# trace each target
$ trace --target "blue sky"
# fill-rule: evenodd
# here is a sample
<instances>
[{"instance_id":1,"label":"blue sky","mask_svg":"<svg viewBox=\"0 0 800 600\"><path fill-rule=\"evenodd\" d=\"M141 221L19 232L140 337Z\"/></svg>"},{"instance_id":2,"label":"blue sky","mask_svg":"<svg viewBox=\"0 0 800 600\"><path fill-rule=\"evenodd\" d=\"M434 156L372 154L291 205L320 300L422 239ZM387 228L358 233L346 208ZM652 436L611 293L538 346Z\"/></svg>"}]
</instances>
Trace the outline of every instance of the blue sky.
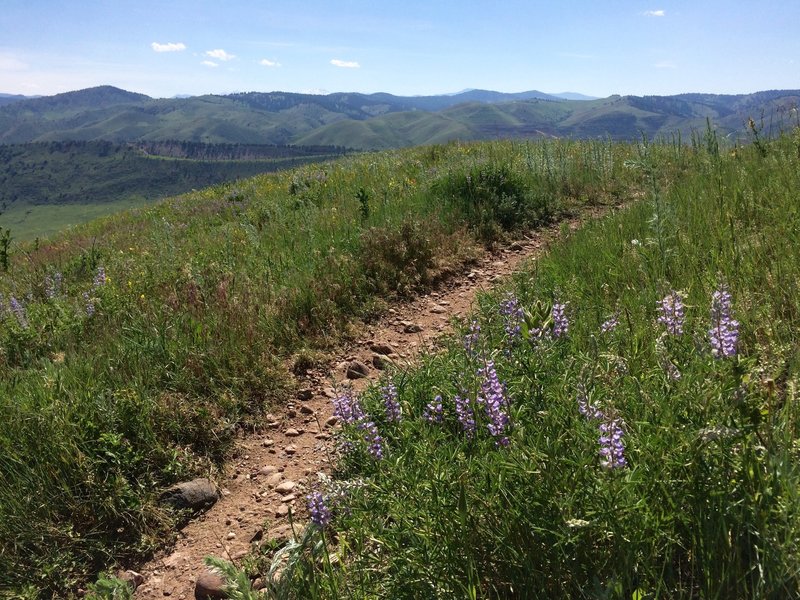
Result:
<instances>
[{"instance_id":1,"label":"blue sky","mask_svg":"<svg viewBox=\"0 0 800 600\"><path fill-rule=\"evenodd\" d=\"M602 97L614 94L673 94L685 92L742 93L768 89L800 88L800 0L727 1L571 0L533 1L407 0L399 2L372 0L307 1L171 0L2 0L0 7L0 92L43 95L107 84L157 97L242 91L337 92L388 92L400 95L427 95L479 88L510 92L534 89L552 93L571 91Z\"/></svg>"}]
</instances>

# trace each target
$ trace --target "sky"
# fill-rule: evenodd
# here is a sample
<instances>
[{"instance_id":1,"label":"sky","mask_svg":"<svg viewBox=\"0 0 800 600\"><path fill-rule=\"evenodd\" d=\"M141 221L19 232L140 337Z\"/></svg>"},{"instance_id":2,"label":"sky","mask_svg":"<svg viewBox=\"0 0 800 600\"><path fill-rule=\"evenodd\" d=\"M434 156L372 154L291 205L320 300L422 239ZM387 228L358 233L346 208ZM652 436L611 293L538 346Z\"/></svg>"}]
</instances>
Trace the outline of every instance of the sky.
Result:
<instances>
[{"instance_id":1,"label":"sky","mask_svg":"<svg viewBox=\"0 0 800 600\"><path fill-rule=\"evenodd\" d=\"M611 95L668 95L688 92L748 93L765 89L800 89L800 0L723 1L715 0L553 0L541 1L403 0L248 0L2 0L0 7L0 93L46 95L108 84L154 97L276 91L312 93L349 92L387 92L399 95L434 95L474 88L510 92L537 90L549 93L577 92L602 98Z\"/></svg>"}]
</instances>

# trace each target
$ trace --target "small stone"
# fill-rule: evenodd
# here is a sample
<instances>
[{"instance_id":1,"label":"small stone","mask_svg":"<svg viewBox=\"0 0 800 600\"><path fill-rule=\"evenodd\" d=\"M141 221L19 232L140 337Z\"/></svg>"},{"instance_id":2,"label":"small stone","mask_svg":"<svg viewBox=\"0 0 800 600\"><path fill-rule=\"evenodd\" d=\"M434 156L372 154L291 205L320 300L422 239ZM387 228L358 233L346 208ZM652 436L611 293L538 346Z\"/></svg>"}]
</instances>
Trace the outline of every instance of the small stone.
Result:
<instances>
[{"instance_id":1,"label":"small stone","mask_svg":"<svg viewBox=\"0 0 800 600\"><path fill-rule=\"evenodd\" d=\"M260 469L259 472L264 475L268 476L278 472L278 468L276 466L272 465L266 465Z\"/></svg>"},{"instance_id":2,"label":"small stone","mask_svg":"<svg viewBox=\"0 0 800 600\"><path fill-rule=\"evenodd\" d=\"M275 516L278 517L286 517L289 513L289 506L285 504L281 504L276 508L275 512Z\"/></svg>"},{"instance_id":3,"label":"small stone","mask_svg":"<svg viewBox=\"0 0 800 600\"><path fill-rule=\"evenodd\" d=\"M252 586L254 590L259 591L265 588L267 586L262 578L258 577L252 582Z\"/></svg>"},{"instance_id":4,"label":"small stone","mask_svg":"<svg viewBox=\"0 0 800 600\"><path fill-rule=\"evenodd\" d=\"M310 389L303 389L298 391L296 396L299 400L304 401L310 400L313 396L313 391Z\"/></svg>"},{"instance_id":5,"label":"small stone","mask_svg":"<svg viewBox=\"0 0 800 600\"><path fill-rule=\"evenodd\" d=\"M227 597L226 590L226 583L218 574L207 571L199 576L195 584L195 600L208 600L223 599Z\"/></svg>"},{"instance_id":6,"label":"small stone","mask_svg":"<svg viewBox=\"0 0 800 600\"><path fill-rule=\"evenodd\" d=\"M227 540L232 540L236 538L236 534L233 532L229 532L226 537Z\"/></svg>"},{"instance_id":7,"label":"small stone","mask_svg":"<svg viewBox=\"0 0 800 600\"><path fill-rule=\"evenodd\" d=\"M294 494L288 494L288 495L281 497L280 500L283 503L287 503L292 501L296 499L296 495Z\"/></svg>"},{"instance_id":8,"label":"small stone","mask_svg":"<svg viewBox=\"0 0 800 600\"><path fill-rule=\"evenodd\" d=\"M370 346L372 352L377 354L384 355L389 355L394 352L393 348L387 343L375 343Z\"/></svg>"},{"instance_id":9,"label":"small stone","mask_svg":"<svg viewBox=\"0 0 800 600\"><path fill-rule=\"evenodd\" d=\"M309 415L314 415L314 411L311 407L304 405L300 407L300 413L302 414Z\"/></svg>"},{"instance_id":10,"label":"small stone","mask_svg":"<svg viewBox=\"0 0 800 600\"><path fill-rule=\"evenodd\" d=\"M141 574L132 570L126 570L118 573L117 577L122 580L126 582L132 589L134 591L140 586L144 583L144 576Z\"/></svg>"},{"instance_id":11,"label":"small stone","mask_svg":"<svg viewBox=\"0 0 800 600\"><path fill-rule=\"evenodd\" d=\"M267 415L265 415L265 420L271 422L277 421L278 419L278 417L272 413L267 413Z\"/></svg>"},{"instance_id":12,"label":"small stone","mask_svg":"<svg viewBox=\"0 0 800 600\"><path fill-rule=\"evenodd\" d=\"M411 333L418 333L422 331L423 329L420 325L412 323L410 324L405 326L403 331L408 334Z\"/></svg>"},{"instance_id":13,"label":"small stone","mask_svg":"<svg viewBox=\"0 0 800 600\"><path fill-rule=\"evenodd\" d=\"M379 354L375 354L372 359L372 363L374 367L378 370L384 370L389 366L390 362L388 358L384 355Z\"/></svg>"},{"instance_id":14,"label":"small stone","mask_svg":"<svg viewBox=\"0 0 800 600\"><path fill-rule=\"evenodd\" d=\"M297 412L293 408L287 410L287 417L291 419L295 418L297 416Z\"/></svg>"},{"instance_id":15,"label":"small stone","mask_svg":"<svg viewBox=\"0 0 800 600\"><path fill-rule=\"evenodd\" d=\"M349 364L347 368L346 375L348 379L357 379L366 377L368 375L369 371L368 367L363 363L359 361L354 360Z\"/></svg>"},{"instance_id":16,"label":"small stone","mask_svg":"<svg viewBox=\"0 0 800 600\"><path fill-rule=\"evenodd\" d=\"M330 439L330 435L326 433L320 433L315 435L315 439L320 439L325 440Z\"/></svg>"},{"instance_id":17,"label":"small stone","mask_svg":"<svg viewBox=\"0 0 800 600\"><path fill-rule=\"evenodd\" d=\"M333 426L337 424L338 420L339 419L335 416L330 416L326 421L326 425L329 426Z\"/></svg>"},{"instance_id":18,"label":"small stone","mask_svg":"<svg viewBox=\"0 0 800 600\"><path fill-rule=\"evenodd\" d=\"M258 528L251 537L249 541L252 543L258 541L260 541L263 537L264 532L263 528Z\"/></svg>"},{"instance_id":19,"label":"small stone","mask_svg":"<svg viewBox=\"0 0 800 600\"><path fill-rule=\"evenodd\" d=\"M274 445L275 443L275 441L269 438L267 438L262 442L262 446L265 447L270 447Z\"/></svg>"},{"instance_id":20,"label":"small stone","mask_svg":"<svg viewBox=\"0 0 800 600\"><path fill-rule=\"evenodd\" d=\"M467 275L467 277L468 279L473 280L477 277L477 274L473 271Z\"/></svg>"},{"instance_id":21,"label":"small stone","mask_svg":"<svg viewBox=\"0 0 800 600\"><path fill-rule=\"evenodd\" d=\"M301 435L301 433L298 429L294 428L290 428L286 430L285 429L284 434L288 437L296 437Z\"/></svg>"},{"instance_id":22,"label":"small stone","mask_svg":"<svg viewBox=\"0 0 800 600\"><path fill-rule=\"evenodd\" d=\"M292 444L285 447L284 450L286 454L291 455L295 454L297 451L297 447L293 444Z\"/></svg>"},{"instance_id":23,"label":"small stone","mask_svg":"<svg viewBox=\"0 0 800 600\"><path fill-rule=\"evenodd\" d=\"M277 486L281 481L283 477L281 473L276 472L267 477L266 484L271 487Z\"/></svg>"},{"instance_id":24,"label":"small stone","mask_svg":"<svg viewBox=\"0 0 800 600\"><path fill-rule=\"evenodd\" d=\"M432 313L437 314L441 314L446 312L446 310L443 306L435 305L430 309Z\"/></svg>"},{"instance_id":25,"label":"small stone","mask_svg":"<svg viewBox=\"0 0 800 600\"><path fill-rule=\"evenodd\" d=\"M282 494L285 494L292 491L296 485L294 481L287 480L276 486L275 491Z\"/></svg>"},{"instance_id":26,"label":"small stone","mask_svg":"<svg viewBox=\"0 0 800 600\"><path fill-rule=\"evenodd\" d=\"M163 596L167 597L172 595L172 590L164 589L162 591Z\"/></svg>"}]
</instances>

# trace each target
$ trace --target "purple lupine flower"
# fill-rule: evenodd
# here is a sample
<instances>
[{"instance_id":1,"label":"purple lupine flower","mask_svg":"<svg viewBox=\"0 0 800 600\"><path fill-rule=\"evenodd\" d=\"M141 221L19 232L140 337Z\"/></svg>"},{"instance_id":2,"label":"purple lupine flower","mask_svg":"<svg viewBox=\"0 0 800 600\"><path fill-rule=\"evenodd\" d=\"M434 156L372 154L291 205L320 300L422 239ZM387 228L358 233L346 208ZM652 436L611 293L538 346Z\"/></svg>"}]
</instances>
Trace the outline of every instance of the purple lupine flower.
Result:
<instances>
[{"instance_id":1,"label":"purple lupine flower","mask_svg":"<svg viewBox=\"0 0 800 600\"><path fill-rule=\"evenodd\" d=\"M605 419L604 413L590 400L584 382L579 382L577 386L578 390L577 395L579 413L589 420L601 420Z\"/></svg>"},{"instance_id":2,"label":"purple lupine flower","mask_svg":"<svg viewBox=\"0 0 800 600\"><path fill-rule=\"evenodd\" d=\"M49 300L53 300L57 293L56 286L54 280L50 276L46 276L44 280L44 289L45 297Z\"/></svg>"},{"instance_id":3,"label":"purple lupine flower","mask_svg":"<svg viewBox=\"0 0 800 600\"><path fill-rule=\"evenodd\" d=\"M321 528L327 527L331 519L331 512L327 504L327 499L320 491L314 491L306 496L309 511L312 523Z\"/></svg>"},{"instance_id":4,"label":"purple lupine flower","mask_svg":"<svg viewBox=\"0 0 800 600\"><path fill-rule=\"evenodd\" d=\"M711 318L711 327L708 332L712 350L712 355L716 358L728 358L736 355L737 351L739 328L739 322L731 318L731 295L724 286L712 294Z\"/></svg>"},{"instance_id":5,"label":"purple lupine flower","mask_svg":"<svg viewBox=\"0 0 800 600\"><path fill-rule=\"evenodd\" d=\"M505 299L500 304L500 313L504 318L504 325L506 336L509 346L513 345L520 337L521 333L521 326L524 316L523 310L517 298L512 292L508 292Z\"/></svg>"},{"instance_id":6,"label":"purple lupine flower","mask_svg":"<svg viewBox=\"0 0 800 600\"><path fill-rule=\"evenodd\" d=\"M362 432L362 437L368 446L367 448L371 455L379 459L383 457L382 439L378 432L377 427L374 422L368 419L359 402L348 389L333 399L334 407L334 415L344 423L350 425L355 425L358 430Z\"/></svg>"},{"instance_id":7,"label":"purple lupine flower","mask_svg":"<svg viewBox=\"0 0 800 600\"><path fill-rule=\"evenodd\" d=\"M464 336L463 345L465 350L469 356L474 356L477 354L480 331L480 325L476 319L473 319L467 334Z\"/></svg>"},{"instance_id":8,"label":"purple lupine flower","mask_svg":"<svg viewBox=\"0 0 800 600\"><path fill-rule=\"evenodd\" d=\"M509 415L506 411L508 404L504 387L500 382L492 361L488 361L484 367L477 372L482 379L480 394L475 401L483 407L488 420L487 427L492 436L496 438L496 445L501 446L509 445L509 439L506 434L510 423Z\"/></svg>"},{"instance_id":9,"label":"purple lupine flower","mask_svg":"<svg viewBox=\"0 0 800 600\"><path fill-rule=\"evenodd\" d=\"M473 438L475 433L476 427L475 416L471 401L465 392L454 397L455 409L458 420L467 438Z\"/></svg>"},{"instance_id":10,"label":"purple lupine flower","mask_svg":"<svg viewBox=\"0 0 800 600\"><path fill-rule=\"evenodd\" d=\"M600 329L601 333L607 333L612 330L616 328L619 324L619 315L620 314L616 313L601 324Z\"/></svg>"},{"instance_id":11,"label":"purple lupine flower","mask_svg":"<svg viewBox=\"0 0 800 600\"><path fill-rule=\"evenodd\" d=\"M619 419L613 419L599 424L599 429L601 434L599 438L601 461L602 466L609 469L625 467L628 464L624 455L625 449L623 438L623 431Z\"/></svg>"},{"instance_id":12,"label":"purple lupine flower","mask_svg":"<svg viewBox=\"0 0 800 600\"><path fill-rule=\"evenodd\" d=\"M683 329L685 318L682 294L676 291L671 291L657 304L659 315L656 322L664 324L668 333L673 336L681 336L683 333Z\"/></svg>"},{"instance_id":13,"label":"purple lupine flower","mask_svg":"<svg viewBox=\"0 0 800 600\"><path fill-rule=\"evenodd\" d=\"M354 424L365 418L365 416L358 400L354 398L349 390L347 390L333 398L334 410L333 415L341 420L346 424Z\"/></svg>"},{"instance_id":14,"label":"purple lupine flower","mask_svg":"<svg viewBox=\"0 0 800 600\"><path fill-rule=\"evenodd\" d=\"M367 450L375 459L383 459L383 439L379 434L377 427L374 422L366 419L363 419L356 424L357 428L362 432L362 436L367 445Z\"/></svg>"},{"instance_id":15,"label":"purple lupine flower","mask_svg":"<svg viewBox=\"0 0 800 600\"><path fill-rule=\"evenodd\" d=\"M98 267L97 272L94 278L93 283L93 288L97 289L105 285L107 281L106 273L105 272L104 267L100 266L102 267Z\"/></svg>"},{"instance_id":16,"label":"purple lupine flower","mask_svg":"<svg viewBox=\"0 0 800 600\"><path fill-rule=\"evenodd\" d=\"M553 323L552 334L554 338L559 338L567 334L569 327L569 323L565 313L566 303L554 303L552 309L552 317Z\"/></svg>"},{"instance_id":17,"label":"purple lupine flower","mask_svg":"<svg viewBox=\"0 0 800 600\"><path fill-rule=\"evenodd\" d=\"M401 419L401 407L398 400L398 396L396 388L393 383L388 383L387 385L381 388L384 403L386 418L389 421L399 422Z\"/></svg>"},{"instance_id":18,"label":"purple lupine flower","mask_svg":"<svg viewBox=\"0 0 800 600\"><path fill-rule=\"evenodd\" d=\"M83 297L85 305L85 310L88 317L92 317L95 313L95 309L94 298L90 298L89 292L84 292Z\"/></svg>"},{"instance_id":19,"label":"purple lupine flower","mask_svg":"<svg viewBox=\"0 0 800 600\"><path fill-rule=\"evenodd\" d=\"M443 410L442 399L440 395L437 395L432 402L427 404L423 412L423 417L429 422L435 422L439 423L443 421Z\"/></svg>"},{"instance_id":20,"label":"purple lupine flower","mask_svg":"<svg viewBox=\"0 0 800 600\"><path fill-rule=\"evenodd\" d=\"M24 307L16 298L17 297L12 296L9 301L9 309L14 315L19 325L23 329L28 329L29 325L27 318L26 311Z\"/></svg>"}]
</instances>

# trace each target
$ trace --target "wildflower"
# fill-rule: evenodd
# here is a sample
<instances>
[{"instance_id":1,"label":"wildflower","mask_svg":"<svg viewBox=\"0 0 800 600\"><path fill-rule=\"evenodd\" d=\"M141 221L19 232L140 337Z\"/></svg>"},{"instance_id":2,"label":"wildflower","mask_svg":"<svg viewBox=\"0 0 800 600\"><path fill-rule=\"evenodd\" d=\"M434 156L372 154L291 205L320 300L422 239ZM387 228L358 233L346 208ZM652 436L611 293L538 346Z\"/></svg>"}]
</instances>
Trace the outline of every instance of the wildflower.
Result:
<instances>
[{"instance_id":1,"label":"wildflower","mask_svg":"<svg viewBox=\"0 0 800 600\"><path fill-rule=\"evenodd\" d=\"M600 329L601 333L606 333L616 328L619 324L618 313L616 313L601 324Z\"/></svg>"},{"instance_id":2,"label":"wildflower","mask_svg":"<svg viewBox=\"0 0 800 600\"><path fill-rule=\"evenodd\" d=\"M9 301L9 308L16 318L19 325L22 329L28 329L29 325L27 318L26 311L22 304L15 298L17 297L12 296Z\"/></svg>"},{"instance_id":3,"label":"wildflower","mask_svg":"<svg viewBox=\"0 0 800 600\"><path fill-rule=\"evenodd\" d=\"M49 300L53 300L55 297L57 292L54 280L50 276L46 276L44 280L44 289L45 297Z\"/></svg>"},{"instance_id":4,"label":"wildflower","mask_svg":"<svg viewBox=\"0 0 800 600\"><path fill-rule=\"evenodd\" d=\"M473 319L468 332L464 337L463 342L464 348L468 355L474 357L477 353L477 348L480 332L480 325L476 319Z\"/></svg>"},{"instance_id":5,"label":"wildflower","mask_svg":"<svg viewBox=\"0 0 800 600\"><path fill-rule=\"evenodd\" d=\"M497 446L507 446L510 442L506 434L510 421L507 411L508 404L504 387L499 380L493 362L489 361L478 373L482 378L480 394L476 400L478 404L483 405L488 422L487 427L491 435L495 437Z\"/></svg>"},{"instance_id":6,"label":"wildflower","mask_svg":"<svg viewBox=\"0 0 800 600\"><path fill-rule=\"evenodd\" d=\"M384 401L386 420L398 422L401 420L401 408L398 400L398 396L396 388L392 382L381 388Z\"/></svg>"},{"instance_id":7,"label":"wildflower","mask_svg":"<svg viewBox=\"0 0 800 600\"><path fill-rule=\"evenodd\" d=\"M552 313L553 325L552 334L554 338L559 338L567 334L569 326L568 320L565 314L566 304L564 303L555 303L552 308Z\"/></svg>"},{"instance_id":8,"label":"wildflower","mask_svg":"<svg viewBox=\"0 0 800 600\"><path fill-rule=\"evenodd\" d=\"M353 397L350 391L346 391L333 399L334 409L333 415L347 424L354 424L364 418L365 416L358 400Z\"/></svg>"},{"instance_id":9,"label":"wildflower","mask_svg":"<svg viewBox=\"0 0 800 600\"><path fill-rule=\"evenodd\" d=\"M621 427L619 419L612 419L612 420L601 423L599 429L601 434L599 440L600 445L601 465L609 469L625 467L627 464L624 454L625 448L623 440L623 431Z\"/></svg>"},{"instance_id":10,"label":"wildflower","mask_svg":"<svg viewBox=\"0 0 800 600\"><path fill-rule=\"evenodd\" d=\"M312 522L319 527L322 528L326 527L329 523L331 519L331 512L327 504L326 498L320 491L314 491L307 495L308 508Z\"/></svg>"},{"instance_id":11,"label":"wildflower","mask_svg":"<svg viewBox=\"0 0 800 600\"><path fill-rule=\"evenodd\" d=\"M383 439L379 434L377 427L373 421L363 419L357 424L357 428L362 432L362 436L367 445L367 450L375 459L383 459Z\"/></svg>"},{"instance_id":12,"label":"wildflower","mask_svg":"<svg viewBox=\"0 0 800 600\"><path fill-rule=\"evenodd\" d=\"M98 267L97 272L94 278L93 283L93 289L97 289L105 285L107 281L106 273L105 272L104 267L100 266L102 267Z\"/></svg>"},{"instance_id":13,"label":"wildflower","mask_svg":"<svg viewBox=\"0 0 800 600\"><path fill-rule=\"evenodd\" d=\"M506 296L506 299L501 302L500 307L500 313L504 318L504 325L507 339L509 346L513 345L519 338L521 334L521 324L523 320L523 310L513 293L509 292Z\"/></svg>"},{"instance_id":14,"label":"wildflower","mask_svg":"<svg viewBox=\"0 0 800 600\"><path fill-rule=\"evenodd\" d=\"M711 327L708 332L712 350L712 355L716 358L728 358L736 355L737 350L739 322L731 318L730 306L731 302L731 295L724 287L712 293L711 320Z\"/></svg>"},{"instance_id":15,"label":"wildflower","mask_svg":"<svg viewBox=\"0 0 800 600\"><path fill-rule=\"evenodd\" d=\"M85 307L86 313L88 317L92 317L95 313L94 298L91 298L88 292L83 292L83 298L85 303Z\"/></svg>"},{"instance_id":16,"label":"wildflower","mask_svg":"<svg viewBox=\"0 0 800 600\"><path fill-rule=\"evenodd\" d=\"M659 315L657 322L664 324L668 333L673 336L679 336L683 334L683 328L685 319L682 295L680 292L672 291L659 302L657 304Z\"/></svg>"},{"instance_id":17,"label":"wildflower","mask_svg":"<svg viewBox=\"0 0 800 600\"><path fill-rule=\"evenodd\" d=\"M352 396L351 392L346 391L333 399L334 407L334 416L342 420L345 424L354 425L362 434L362 438L367 444L367 449L370 454L377 459L383 458L383 441L374 422L368 419L357 399Z\"/></svg>"},{"instance_id":18,"label":"wildflower","mask_svg":"<svg viewBox=\"0 0 800 600\"><path fill-rule=\"evenodd\" d=\"M469 398L466 394L461 395L456 395L454 398L455 407L457 418L462 427L462 429L468 438L474 437L476 426L474 411L471 405L472 404Z\"/></svg>"},{"instance_id":19,"label":"wildflower","mask_svg":"<svg viewBox=\"0 0 800 600\"><path fill-rule=\"evenodd\" d=\"M432 402L428 403L423 412L423 417L429 422L442 422L443 418L443 410L442 399L440 395L437 395Z\"/></svg>"}]
</instances>

